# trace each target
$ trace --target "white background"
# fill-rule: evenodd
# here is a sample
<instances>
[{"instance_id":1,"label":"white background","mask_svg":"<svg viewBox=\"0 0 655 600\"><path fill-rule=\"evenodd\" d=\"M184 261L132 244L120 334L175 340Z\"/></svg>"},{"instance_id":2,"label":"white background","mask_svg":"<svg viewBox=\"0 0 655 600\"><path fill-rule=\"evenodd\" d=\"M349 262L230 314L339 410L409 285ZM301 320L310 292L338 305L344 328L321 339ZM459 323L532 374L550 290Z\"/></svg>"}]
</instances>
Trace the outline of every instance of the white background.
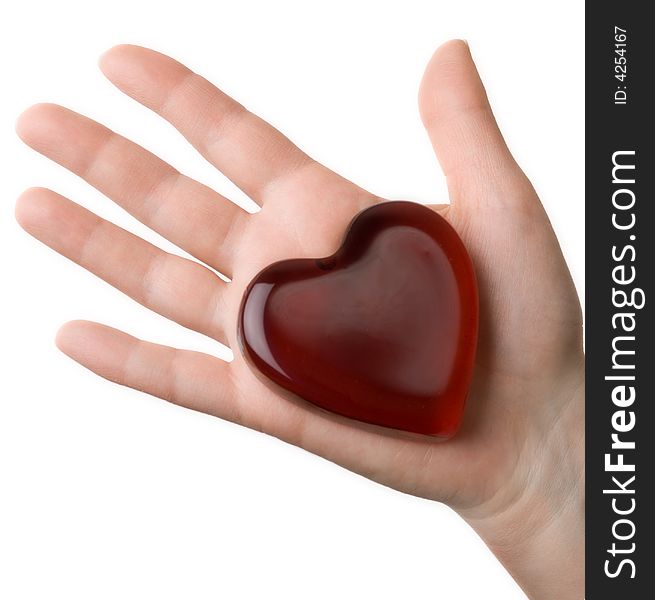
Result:
<instances>
[{"instance_id":1,"label":"white background","mask_svg":"<svg viewBox=\"0 0 655 600\"><path fill-rule=\"evenodd\" d=\"M396 2L216 2L189 0L170 2L113 1L109 3L65 1L6 3L0 29L2 88L0 96L1 243L0 530L0 598L26 599L395 598L524 598L521 592L474 533L446 507L386 489L276 440L105 382L58 353L52 339L60 323L73 318L95 319L153 341L229 355L213 342L154 315L33 240L13 222L13 199L27 186L46 185L169 250L174 249L82 181L22 146L12 131L16 115L36 101L55 101L94 117L158 153L180 169L240 201L244 198L193 151L170 126L114 89L95 68L98 54L121 41L148 45L175 56L275 124L311 154L373 192L390 198L440 202L445 200L445 185L418 117L416 97L422 71L435 47L452 36L468 39L508 142L539 192L556 229L580 292L583 280L583 3L558 0L547 3L470 1Z\"/></svg>"}]
</instances>

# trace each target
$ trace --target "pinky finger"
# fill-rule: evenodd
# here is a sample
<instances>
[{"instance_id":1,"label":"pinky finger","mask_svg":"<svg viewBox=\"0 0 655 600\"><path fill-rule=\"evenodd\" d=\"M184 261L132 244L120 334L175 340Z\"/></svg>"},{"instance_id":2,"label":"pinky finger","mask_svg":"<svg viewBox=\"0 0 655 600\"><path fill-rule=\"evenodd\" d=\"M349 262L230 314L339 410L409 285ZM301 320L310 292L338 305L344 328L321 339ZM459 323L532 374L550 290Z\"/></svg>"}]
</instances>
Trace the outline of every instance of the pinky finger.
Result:
<instances>
[{"instance_id":1,"label":"pinky finger","mask_svg":"<svg viewBox=\"0 0 655 600\"><path fill-rule=\"evenodd\" d=\"M116 329L98 323L86 321L71 321L63 326L57 334L56 343L59 349L81 365L110 381L148 393L184 407L207 413L235 422L241 421L230 374L230 364L219 359L203 353L179 349L143 341Z\"/></svg>"}]
</instances>

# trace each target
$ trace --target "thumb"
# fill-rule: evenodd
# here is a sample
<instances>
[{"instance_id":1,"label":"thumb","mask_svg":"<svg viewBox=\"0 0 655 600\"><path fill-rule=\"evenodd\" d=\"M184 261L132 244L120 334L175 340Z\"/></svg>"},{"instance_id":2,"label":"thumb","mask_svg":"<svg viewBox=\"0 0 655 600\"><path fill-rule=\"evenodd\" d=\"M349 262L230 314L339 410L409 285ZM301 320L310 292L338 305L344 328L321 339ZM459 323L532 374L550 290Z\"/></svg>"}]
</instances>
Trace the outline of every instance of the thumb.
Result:
<instances>
[{"instance_id":1,"label":"thumb","mask_svg":"<svg viewBox=\"0 0 655 600\"><path fill-rule=\"evenodd\" d=\"M419 90L419 107L422 120L427 130L437 157L447 178L452 201L454 206L460 201L473 202L476 198L489 202L490 195L480 193L492 186L498 193L491 196L504 202L511 202L513 198L525 198L526 185L517 186L517 176L522 184L529 184L509 151L496 122L483 85L471 56L468 44L462 40L451 40L436 50L427 67Z\"/></svg>"}]
</instances>

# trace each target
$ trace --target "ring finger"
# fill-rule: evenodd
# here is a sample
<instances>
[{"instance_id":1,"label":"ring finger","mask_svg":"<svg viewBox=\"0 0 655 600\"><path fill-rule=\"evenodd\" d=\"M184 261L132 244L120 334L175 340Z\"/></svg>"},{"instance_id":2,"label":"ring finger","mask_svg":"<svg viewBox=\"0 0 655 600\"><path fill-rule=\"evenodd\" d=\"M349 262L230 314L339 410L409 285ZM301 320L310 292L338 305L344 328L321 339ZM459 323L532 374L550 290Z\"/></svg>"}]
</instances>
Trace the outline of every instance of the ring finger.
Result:
<instances>
[{"instance_id":1,"label":"ring finger","mask_svg":"<svg viewBox=\"0 0 655 600\"><path fill-rule=\"evenodd\" d=\"M227 285L209 269L193 261L166 252L50 190L39 188L32 188L23 193L17 202L16 213L17 220L26 231L61 254L74 261L145 306L189 328L224 342L224 317L222 292Z\"/></svg>"}]
</instances>

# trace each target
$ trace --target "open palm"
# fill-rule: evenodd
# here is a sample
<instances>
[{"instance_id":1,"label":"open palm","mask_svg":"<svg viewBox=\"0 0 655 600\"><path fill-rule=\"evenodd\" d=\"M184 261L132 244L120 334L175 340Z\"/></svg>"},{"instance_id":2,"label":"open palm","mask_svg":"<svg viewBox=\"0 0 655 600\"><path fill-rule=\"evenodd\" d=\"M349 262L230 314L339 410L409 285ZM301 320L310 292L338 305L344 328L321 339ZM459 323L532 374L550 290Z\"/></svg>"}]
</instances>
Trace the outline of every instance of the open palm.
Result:
<instances>
[{"instance_id":1,"label":"open palm","mask_svg":"<svg viewBox=\"0 0 655 600\"><path fill-rule=\"evenodd\" d=\"M447 442L366 425L324 412L304 402L290 400L259 381L240 353L236 337L237 312L246 285L261 268L279 259L328 255L338 247L347 224L358 211L381 200L312 160L277 131L187 68L157 52L133 46L118 46L104 56L100 67L116 86L172 123L205 157L263 207L253 216L211 189L183 175L146 150L83 116L54 105L36 105L21 116L17 130L26 143L87 180L141 221L205 264L232 278L227 284L201 264L167 253L45 188L27 190L17 204L17 219L34 236L158 313L231 346L236 357L230 364L205 354L157 346L96 323L72 322L63 327L57 338L60 349L99 375L183 405L272 434L396 489L446 502L472 517L520 506L536 481L535 472L554 473L582 460L570 447L571 431L581 428L582 408L572 392L580 382L581 319L577 296L550 225L533 189L512 158L498 130L466 44L455 41L440 47L428 66L420 92L420 112L449 183L451 204L435 206L459 232L473 257L481 294L481 332L473 387L460 433ZM580 469L571 469L573 480L560 486L577 485Z\"/></svg>"}]
</instances>

